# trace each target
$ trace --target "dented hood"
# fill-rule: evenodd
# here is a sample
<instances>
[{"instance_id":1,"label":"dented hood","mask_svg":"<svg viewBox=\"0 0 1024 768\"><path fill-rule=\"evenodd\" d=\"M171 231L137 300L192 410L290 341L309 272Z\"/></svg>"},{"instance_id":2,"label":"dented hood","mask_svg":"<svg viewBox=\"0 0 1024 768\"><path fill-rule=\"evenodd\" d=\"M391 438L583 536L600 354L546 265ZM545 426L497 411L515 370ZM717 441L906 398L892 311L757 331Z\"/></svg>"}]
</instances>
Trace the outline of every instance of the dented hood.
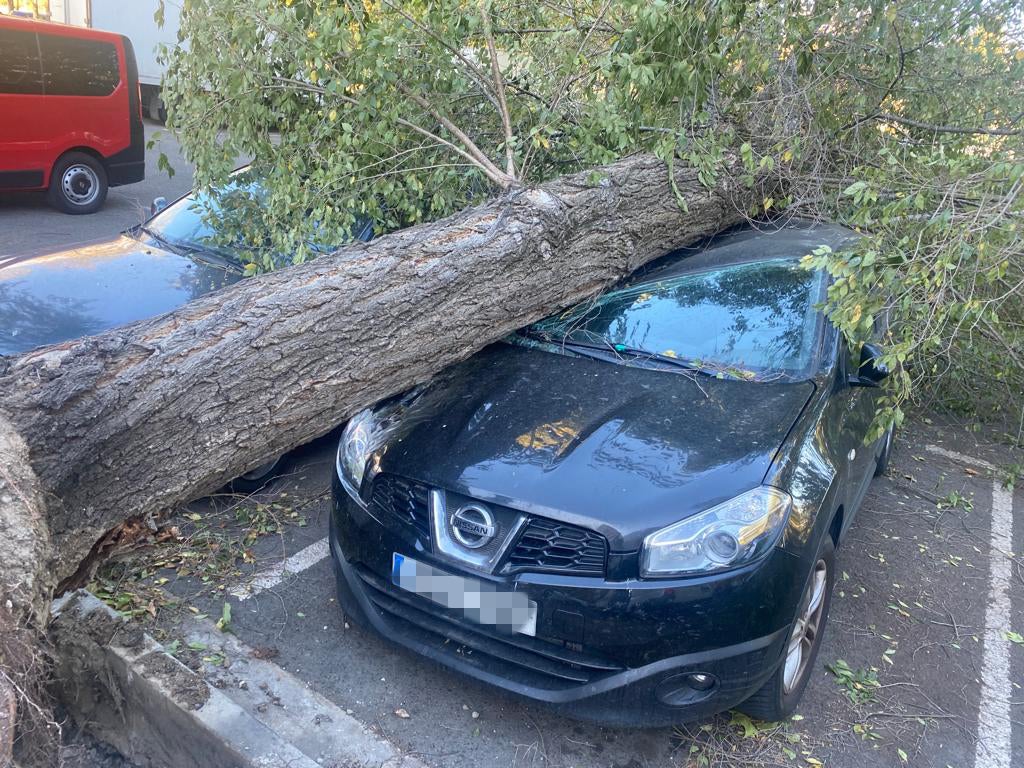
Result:
<instances>
[{"instance_id":1,"label":"dented hood","mask_svg":"<svg viewBox=\"0 0 1024 768\"><path fill-rule=\"evenodd\" d=\"M599 530L608 538L613 551L635 551L645 534L707 508L760 484L775 454L813 392L812 382L760 383L720 379L684 371L654 370L503 344L495 345L447 371L413 404L385 446L380 468L490 501Z\"/></svg>"}]
</instances>

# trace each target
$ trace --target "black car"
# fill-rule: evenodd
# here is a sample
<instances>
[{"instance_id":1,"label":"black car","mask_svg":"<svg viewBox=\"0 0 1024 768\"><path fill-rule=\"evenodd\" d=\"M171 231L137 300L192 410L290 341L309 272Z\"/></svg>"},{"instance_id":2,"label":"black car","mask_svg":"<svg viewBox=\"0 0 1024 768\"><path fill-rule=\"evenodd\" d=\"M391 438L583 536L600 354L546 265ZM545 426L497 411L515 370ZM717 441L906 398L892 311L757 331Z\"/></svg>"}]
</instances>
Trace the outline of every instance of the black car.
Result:
<instances>
[{"instance_id":1,"label":"black car","mask_svg":"<svg viewBox=\"0 0 1024 768\"><path fill-rule=\"evenodd\" d=\"M192 300L241 280L253 245L232 244L210 222L209 211L231 203L233 194L249 199L261 194L259 171L248 167L238 170L229 184L215 193L192 192L160 210L144 223L129 229L112 239L80 245L63 251L0 257L0 356L19 354L41 346L64 342L174 310ZM234 483L237 490L250 490L265 483L279 466L276 459L252 470ZM365 241L373 236L372 226L366 221L355 234ZM315 253L335 249L336 243L310 243Z\"/></svg>"},{"instance_id":2,"label":"black car","mask_svg":"<svg viewBox=\"0 0 1024 768\"><path fill-rule=\"evenodd\" d=\"M615 724L651 726L699 718L736 706L761 719L778 720L792 712L803 691L821 640L835 578L835 554L871 481L885 467L892 435L865 445L884 371L871 344L856 354L816 308L827 290L827 277L800 267L799 259L824 243L837 249L855 234L838 226L792 223L727 233L698 248L670 253L598 298L542 321L448 370L427 386L360 413L347 425L338 450L330 540L341 605L348 616L391 640L463 673L579 717Z\"/></svg>"},{"instance_id":3,"label":"black car","mask_svg":"<svg viewBox=\"0 0 1024 768\"><path fill-rule=\"evenodd\" d=\"M240 280L254 246L231 242L212 225L208 213L233 202L233 195L239 195L238 203L258 197L261 192L258 172L248 167L236 171L231 182L215 193L193 192L158 210L143 224L134 226L111 239L83 244L63 251L0 256L0 355L19 354L40 346L63 342L171 311L196 298ZM374 234L369 222L361 224L355 237L367 241ZM339 244L310 243L314 252L333 251Z\"/></svg>"}]
</instances>

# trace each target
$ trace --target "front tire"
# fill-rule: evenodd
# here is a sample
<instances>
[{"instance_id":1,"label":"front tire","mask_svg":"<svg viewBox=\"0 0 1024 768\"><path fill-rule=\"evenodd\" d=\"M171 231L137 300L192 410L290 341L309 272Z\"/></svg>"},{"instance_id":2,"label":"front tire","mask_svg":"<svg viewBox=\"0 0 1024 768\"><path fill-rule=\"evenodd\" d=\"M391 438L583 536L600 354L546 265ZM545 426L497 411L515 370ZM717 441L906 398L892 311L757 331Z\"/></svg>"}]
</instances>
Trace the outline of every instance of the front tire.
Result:
<instances>
[{"instance_id":1,"label":"front tire","mask_svg":"<svg viewBox=\"0 0 1024 768\"><path fill-rule=\"evenodd\" d=\"M90 155L80 152L69 152L59 158L53 169L48 192L49 202L57 209L69 214L77 215L94 213L102 207L106 199L108 190L108 181L105 169L100 162Z\"/></svg>"},{"instance_id":2,"label":"front tire","mask_svg":"<svg viewBox=\"0 0 1024 768\"><path fill-rule=\"evenodd\" d=\"M762 687L737 708L753 718L774 722L784 720L793 714L807 685L819 651L828 616L835 579L835 547L831 537L826 535L803 593L796 618L790 628L783 659L777 670Z\"/></svg>"},{"instance_id":3,"label":"front tire","mask_svg":"<svg viewBox=\"0 0 1024 768\"><path fill-rule=\"evenodd\" d=\"M246 494L253 493L267 486L283 469L284 457L280 457L257 467L231 481L229 485L232 492Z\"/></svg>"}]
</instances>

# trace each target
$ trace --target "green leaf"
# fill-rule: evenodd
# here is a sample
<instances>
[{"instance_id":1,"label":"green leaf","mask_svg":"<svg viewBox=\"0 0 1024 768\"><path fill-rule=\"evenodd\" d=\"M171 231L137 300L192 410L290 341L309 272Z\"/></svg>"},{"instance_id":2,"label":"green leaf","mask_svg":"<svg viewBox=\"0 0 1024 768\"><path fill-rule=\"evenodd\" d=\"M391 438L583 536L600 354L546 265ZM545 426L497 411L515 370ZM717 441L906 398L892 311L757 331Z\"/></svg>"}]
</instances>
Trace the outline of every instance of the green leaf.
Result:
<instances>
[{"instance_id":1,"label":"green leaf","mask_svg":"<svg viewBox=\"0 0 1024 768\"><path fill-rule=\"evenodd\" d=\"M231 630L231 607L228 602L224 602L222 608L221 616L215 624L216 628L222 632L227 632Z\"/></svg>"}]
</instances>

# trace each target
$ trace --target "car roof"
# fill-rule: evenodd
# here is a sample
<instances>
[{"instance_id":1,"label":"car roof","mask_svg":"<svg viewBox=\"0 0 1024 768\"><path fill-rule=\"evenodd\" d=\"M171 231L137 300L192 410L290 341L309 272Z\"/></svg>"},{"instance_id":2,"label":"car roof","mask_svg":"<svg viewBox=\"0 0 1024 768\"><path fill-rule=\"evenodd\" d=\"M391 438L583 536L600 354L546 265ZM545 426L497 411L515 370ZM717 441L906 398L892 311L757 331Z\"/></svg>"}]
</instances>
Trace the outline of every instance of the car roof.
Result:
<instances>
[{"instance_id":1,"label":"car roof","mask_svg":"<svg viewBox=\"0 0 1024 768\"><path fill-rule=\"evenodd\" d=\"M798 260L824 244L837 251L861 237L857 232L837 224L796 218L790 218L783 221L745 223L716 235L695 245L673 251L651 262L632 275L629 282L663 279L708 269L758 261L781 259Z\"/></svg>"},{"instance_id":2,"label":"car roof","mask_svg":"<svg viewBox=\"0 0 1024 768\"><path fill-rule=\"evenodd\" d=\"M30 32L106 42L118 42L126 37L118 33L61 23L47 20L0 14L0 25L10 29L17 29Z\"/></svg>"}]
</instances>

